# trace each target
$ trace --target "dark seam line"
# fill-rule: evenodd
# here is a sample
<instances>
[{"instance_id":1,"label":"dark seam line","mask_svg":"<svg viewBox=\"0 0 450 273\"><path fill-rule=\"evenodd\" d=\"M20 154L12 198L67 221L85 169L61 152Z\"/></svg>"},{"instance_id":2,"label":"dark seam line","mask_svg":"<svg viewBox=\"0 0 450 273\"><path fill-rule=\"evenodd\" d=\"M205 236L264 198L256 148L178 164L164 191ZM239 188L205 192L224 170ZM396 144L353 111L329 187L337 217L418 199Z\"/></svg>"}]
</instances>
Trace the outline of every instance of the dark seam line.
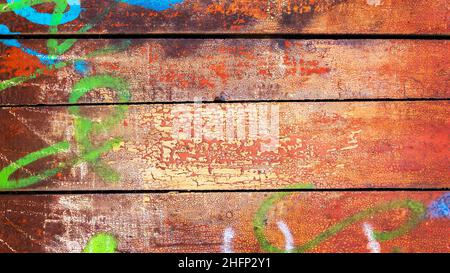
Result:
<instances>
[{"instance_id":1,"label":"dark seam line","mask_svg":"<svg viewBox=\"0 0 450 273\"><path fill-rule=\"evenodd\" d=\"M38 190L10 191L1 191L0 196L17 195L82 195L86 194L95 195L128 194L162 194L185 193L266 193L289 192L367 192L430 192L449 191L450 188L345 188L323 189L259 189L225 190L186 190L182 189L166 190L53 190L55 191L50 190L46 191Z\"/></svg>"},{"instance_id":2,"label":"dark seam line","mask_svg":"<svg viewBox=\"0 0 450 273\"><path fill-rule=\"evenodd\" d=\"M354 40L365 39L371 39L375 40L380 39L391 39L396 40L400 39L411 40L450 40L450 34L361 34L353 33L319 34L269 33L114 33L110 34L96 33L85 33L81 34L71 33L60 33L54 34L40 33L38 34L0 34L0 39L68 39L72 38L81 39L164 39L288 39L325 39L329 40L346 39Z\"/></svg>"},{"instance_id":3,"label":"dark seam line","mask_svg":"<svg viewBox=\"0 0 450 273\"><path fill-rule=\"evenodd\" d=\"M30 104L0 105L0 108L10 108L33 107L54 107L87 106L103 106L126 105L169 105L192 104L228 104L251 103L327 103L334 103L357 102L415 102L438 101L449 101L450 98L401 98L397 99L393 98L375 98L373 99L310 99L288 100L234 100L192 101L170 101L140 102L108 102L76 103L72 104L68 103L42 104Z\"/></svg>"}]
</instances>

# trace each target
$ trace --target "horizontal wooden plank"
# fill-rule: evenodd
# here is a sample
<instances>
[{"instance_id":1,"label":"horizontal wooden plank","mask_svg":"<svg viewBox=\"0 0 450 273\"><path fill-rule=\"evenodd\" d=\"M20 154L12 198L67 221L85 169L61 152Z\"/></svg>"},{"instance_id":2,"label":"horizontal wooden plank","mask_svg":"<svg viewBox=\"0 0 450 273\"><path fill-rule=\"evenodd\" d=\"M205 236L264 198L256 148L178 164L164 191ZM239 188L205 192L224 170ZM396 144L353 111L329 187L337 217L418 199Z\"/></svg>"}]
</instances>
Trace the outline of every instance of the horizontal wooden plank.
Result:
<instances>
[{"instance_id":1,"label":"horizontal wooden plank","mask_svg":"<svg viewBox=\"0 0 450 273\"><path fill-rule=\"evenodd\" d=\"M85 195L24 195L0 196L0 252L80 252L84 250L100 250L86 247L90 239L98 243L109 241L116 252L282 252L287 250L294 252L450 252L449 227L449 192L288 192L260 193L217 193Z\"/></svg>"},{"instance_id":2,"label":"horizontal wooden plank","mask_svg":"<svg viewBox=\"0 0 450 273\"><path fill-rule=\"evenodd\" d=\"M439 188L448 187L450 179L449 162L450 109L448 100L423 102L395 102L263 103L187 104L48 107L6 107L0 109L0 127L3 133L0 137L0 184L2 189L23 188L48 190L63 189L264 189L284 187L302 182L311 184L317 188L370 188L396 187ZM75 96L81 96L93 82L85 82L76 88ZM120 87L121 81L113 83Z\"/></svg>"},{"instance_id":3,"label":"horizontal wooden plank","mask_svg":"<svg viewBox=\"0 0 450 273\"><path fill-rule=\"evenodd\" d=\"M450 30L448 22L449 14L449 5L447 0L404 0L400 1L378 0L228 0L161 0L157 1L111 0L101 1L87 0L81 1L77 0L69 1L67 8L64 3L49 0L31 1L36 4L31 5L25 0L19 1L3 0L0 4L0 24L8 25L12 32L29 33L198 33L366 33L399 33L404 34L419 33L448 34ZM60 16L52 16L53 12Z\"/></svg>"},{"instance_id":4,"label":"horizontal wooden plank","mask_svg":"<svg viewBox=\"0 0 450 273\"><path fill-rule=\"evenodd\" d=\"M424 98L450 98L450 55L450 42L441 40L295 40L170 40L143 39L139 40L79 40L67 51L55 58L36 52L47 52L47 40L19 40L20 47L11 42L0 45L0 105L70 103L69 98L76 83L83 78L103 74L108 74L125 79L132 95L126 100L134 102L152 102L232 100L290 100L323 99ZM117 97L107 89L91 91L76 102L88 103L117 101Z\"/></svg>"}]
</instances>

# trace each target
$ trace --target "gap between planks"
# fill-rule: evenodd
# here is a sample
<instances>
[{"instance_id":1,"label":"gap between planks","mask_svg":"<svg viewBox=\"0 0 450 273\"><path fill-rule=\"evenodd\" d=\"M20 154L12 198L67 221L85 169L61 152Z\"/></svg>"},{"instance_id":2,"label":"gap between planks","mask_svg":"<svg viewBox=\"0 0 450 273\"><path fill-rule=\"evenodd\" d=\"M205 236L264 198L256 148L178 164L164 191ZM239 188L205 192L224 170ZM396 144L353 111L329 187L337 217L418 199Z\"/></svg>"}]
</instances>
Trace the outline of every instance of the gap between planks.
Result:
<instances>
[{"instance_id":1,"label":"gap between planks","mask_svg":"<svg viewBox=\"0 0 450 273\"><path fill-rule=\"evenodd\" d=\"M143 39L141 38L150 39L287 39L298 39L311 40L315 39L336 40L342 39L357 40L367 39L376 40L386 39L393 40L450 40L450 34L366 34L362 33L358 34L309 34L277 33L272 34L264 33L254 33L250 34L234 33L146 33L122 33L112 34L98 33L68 34L61 33L53 34L47 34L38 33L34 34L0 34L1 39L68 39L72 38L79 39Z\"/></svg>"},{"instance_id":2,"label":"gap between planks","mask_svg":"<svg viewBox=\"0 0 450 273\"><path fill-rule=\"evenodd\" d=\"M310 103L314 102L318 103L353 102L400 102L435 101L450 101L450 98L374 98L366 99L360 98L358 99L310 99L288 100L230 100L196 101L153 101L149 102L145 101L123 102L104 102L82 103L76 103L72 104L68 103L42 104L10 104L12 105L4 104L0 104L0 108L40 107L58 107L81 106L103 106L126 105L167 105L190 104L194 103L211 104L222 104L261 103Z\"/></svg>"},{"instance_id":3,"label":"gap between planks","mask_svg":"<svg viewBox=\"0 0 450 273\"><path fill-rule=\"evenodd\" d=\"M118 194L122 195L127 194L131 195L134 194L169 194L190 193L194 194L213 193L250 193L254 192L256 193L295 192L425 192L446 191L450 191L450 187L446 187L444 188L344 188L322 189L246 189L214 190L48 190L50 191L39 190L0 191L0 196L17 195L84 195L88 194L91 195Z\"/></svg>"}]
</instances>

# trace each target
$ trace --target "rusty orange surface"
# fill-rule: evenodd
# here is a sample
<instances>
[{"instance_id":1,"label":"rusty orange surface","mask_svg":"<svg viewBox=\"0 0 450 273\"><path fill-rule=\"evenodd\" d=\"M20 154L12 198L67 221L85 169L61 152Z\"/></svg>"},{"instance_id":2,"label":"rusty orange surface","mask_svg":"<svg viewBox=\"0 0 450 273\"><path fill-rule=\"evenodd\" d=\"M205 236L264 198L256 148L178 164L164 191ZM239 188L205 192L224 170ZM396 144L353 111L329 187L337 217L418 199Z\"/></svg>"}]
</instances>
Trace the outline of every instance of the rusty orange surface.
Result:
<instances>
[{"instance_id":1,"label":"rusty orange surface","mask_svg":"<svg viewBox=\"0 0 450 273\"><path fill-rule=\"evenodd\" d=\"M45 65L50 61L28 54L24 48L46 53L46 40L20 40L23 49L0 44L0 103L4 105L25 104L67 104L75 84L82 78L102 74L123 78L130 87L130 102L161 102L259 100L373 99L386 98L404 99L409 98L448 98L450 90L449 59L450 43L445 40L246 40L239 39L223 40L202 40L166 40L162 39L116 40L79 40L64 54L55 56L51 65ZM97 89L79 99L79 103L108 103L117 102L117 97L107 90Z\"/></svg>"},{"instance_id":2,"label":"rusty orange surface","mask_svg":"<svg viewBox=\"0 0 450 273\"><path fill-rule=\"evenodd\" d=\"M211 193L104 195L21 195L0 197L1 252L81 252L90 238L99 232L107 232L117 241L117 252L388 252L448 252L450 248L448 237L449 221L441 204L448 204L449 194L442 192L329 192L292 193L287 192L261 193ZM330 235L321 238L325 232Z\"/></svg>"},{"instance_id":3,"label":"rusty orange surface","mask_svg":"<svg viewBox=\"0 0 450 273\"><path fill-rule=\"evenodd\" d=\"M390 252L450 252L449 228L450 134L449 104L450 86L449 2L445 0L163 0L156 1L112 0L103 1L0 0L0 252Z\"/></svg>"},{"instance_id":4,"label":"rusty orange surface","mask_svg":"<svg viewBox=\"0 0 450 273\"><path fill-rule=\"evenodd\" d=\"M6 132L0 136L1 167L5 167L28 155L56 145L67 144L67 149L56 151L19 168L4 185L20 189L18 179L39 174L46 170L58 168L58 172L31 185L31 189L220 189L276 189L302 182L311 183L318 188L378 188L389 187L440 188L449 185L449 103L445 101L424 102L348 102L320 103L314 102L203 104L104 106L75 106L81 114L74 114L72 107L30 107L4 108L0 110L1 126ZM79 119L88 119L100 127L87 132L84 140ZM123 110L121 118L108 126L108 118ZM88 153L98 151L98 157L85 159ZM112 141L117 141L110 148L100 148Z\"/></svg>"},{"instance_id":5,"label":"rusty orange surface","mask_svg":"<svg viewBox=\"0 0 450 273\"><path fill-rule=\"evenodd\" d=\"M86 0L76 1L67 9L62 20L53 23L57 28L57 33L324 33L357 33L448 34L450 29L448 22L449 14L449 3L444 0L429 1L423 0L271 0L171 0L151 1L146 4L135 4L139 1L125 0L121 1L111 0L101 1ZM51 14L56 10L54 1L41 1L48 2L24 7L36 9L34 14L19 11L22 6L7 5L7 0L2 0L0 4L0 23L9 26L11 32L32 33L55 33L54 29L49 28Z\"/></svg>"}]
</instances>

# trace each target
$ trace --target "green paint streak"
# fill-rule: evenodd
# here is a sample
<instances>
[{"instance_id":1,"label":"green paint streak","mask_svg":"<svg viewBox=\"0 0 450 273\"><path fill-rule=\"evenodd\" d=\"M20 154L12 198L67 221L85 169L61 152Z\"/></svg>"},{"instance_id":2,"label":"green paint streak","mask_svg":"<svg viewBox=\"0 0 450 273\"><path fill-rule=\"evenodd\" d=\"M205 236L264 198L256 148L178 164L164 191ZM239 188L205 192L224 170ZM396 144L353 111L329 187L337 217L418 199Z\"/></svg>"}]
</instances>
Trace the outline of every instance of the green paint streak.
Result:
<instances>
[{"instance_id":1,"label":"green paint streak","mask_svg":"<svg viewBox=\"0 0 450 273\"><path fill-rule=\"evenodd\" d=\"M31 153L11 164L0 171L0 190L14 189L26 187L32 185L52 176L61 171L64 167L73 166L84 162L88 162L95 172L107 182L118 182L120 179L120 175L108 165L100 161L101 156L120 144L121 138L114 138L107 141L97 148L91 142L91 136L97 134L106 133L116 125L124 118L128 108L126 105L118 105L112 114L100 122L95 122L88 118L81 115L79 106L70 106L69 111L74 117L75 139L79 146L81 151L80 157L65 164L62 163L56 168L45 171L38 175L11 181L9 177L19 169L30 164L39 159L68 150L69 146L69 142L61 142L33 153ZM82 79L75 84L69 99L69 103L77 103L80 98L94 89L103 88L109 88L116 91L119 98L119 102L128 102L131 96L129 91L129 87L127 82L120 78L107 75L98 75Z\"/></svg>"},{"instance_id":2,"label":"green paint streak","mask_svg":"<svg viewBox=\"0 0 450 273\"><path fill-rule=\"evenodd\" d=\"M40 70L35 73L29 76L20 76L16 77L6 80L0 82L0 91L18 85L36 77L40 72L41 74Z\"/></svg>"},{"instance_id":3,"label":"green paint streak","mask_svg":"<svg viewBox=\"0 0 450 273\"><path fill-rule=\"evenodd\" d=\"M15 162L4 168L0 172L0 190L4 190L15 189L26 187L37 183L42 180L52 176L59 172L62 168L64 164L61 164L56 168L44 171L43 173L37 175L19 179L15 180L9 180L9 177L19 169L24 167L40 159L59 153L68 151L69 147L69 142L61 142L29 154L21 158Z\"/></svg>"},{"instance_id":4,"label":"green paint streak","mask_svg":"<svg viewBox=\"0 0 450 273\"><path fill-rule=\"evenodd\" d=\"M69 112L74 116L75 138L80 147L81 153L80 160L89 162L91 166L98 175L108 182L116 182L120 180L120 175L104 163L100 162L99 159L102 154L106 153L121 142L121 139L117 138L108 141L99 147L94 147L91 141L91 137L98 134L105 133L111 129L122 120L123 120L128 109L127 105L117 105L114 112L109 116L100 122L95 122L88 118L81 115L79 106L69 106ZM69 103L77 103L81 97L95 89L102 88L109 88L116 91L119 98L119 102L127 102L130 98L129 87L127 82L120 78L107 75L98 75L87 77L80 80L74 87L69 98Z\"/></svg>"},{"instance_id":5,"label":"green paint streak","mask_svg":"<svg viewBox=\"0 0 450 273\"><path fill-rule=\"evenodd\" d=\"M402 251L400 247L396 246L395 245L392 249L392 253L402 253Z\"/></svg>"},{"instance_id":6,"label":"green paint streak","mask_svg":"<svg viewBox=\"0 0 450 273\"><path fill-rule=\"evenodd\" d=\"M57 40L53 39L49 39L47 46L48 45L49 52L53 52L56 55L61 55L68 51L77 41L77 39L67 39L62 42L59 46ZM59 0L55 9L54 13L52 17L52 25L49 30L50 33L57 33L57 27L67 6L67 0ZM114 2L106 8L100 13L98 17L94 19L94 23L87 24L80 29L77 33L83 33L88 31L93 28L95 24L105 17L112 9L118 3ZM60 2L63 1L64 3Z\"/></svg>"},{"instance_id":7,"label":"green paint streak","mask_svg":"<svg viewBox=\"0 0 450 273\"><path fill-rule=\"evenodd\" d=\"M291 194L291 192L276 192L270 196L263 202L258 210L255 215L253 222L255 236L263 249L269 252L284 252L284 251L270 244L265 235L264 231L266 224L266 216L269 210L274 206L276 202ZM285 189L309 189L314 188L313 184L297 184Z\"/></svg>"},{"instance_id":8,"label":"green paint streak","mask_svg":"<svg viewBox=\"0 0 450 273\"><path fill-rule=\"evenodd\" d=\"M38 69L32 75L28 76L20 76L16 77L6 80L0 82L0 91L2 91L8 88L16 86L29 80L34 79L38 76L44 73L44 70ZM59 69L64 67L68 65L68 63L64 62L60 62L55 65L47 68L50 71L54 69Z\"/></svg>"},{"instance_id":9,"label":"green paint streak","mask_svg":"<svg viewBox=\"0 0 450 273\"><path fill-rule=\"evenodd\" d=\"M51 19L49 29L49 33L57 33L58 29L58 24L59 26L62 19L63 15L63 14L68 5L67 0L54 0L55 6Z\"/></svg>"},{"instance_id":10,"label":"green paint streak","mask_svg":"<svg viewBox=\"0 0 450 273\"><path fill-rule=\"evenodd\" d=\"M117 249L118 243L117 239L112 235L107 233L98 233L92 237L91 238L88 242L86 246L83 250L83 253L115 253L116 249Z\"/></svg>"},{"instance_id":11,"label":"green paint streak","mask_svg":"<svg viewBox=\"0 0 450 273\"><path fill-rule=\"evenodd\" d=\"M56 0L17 0L11 3L6 3L0 4L0 13L4 13L13 11L14 10L30 7L41 4L46 3L54 2Z\"/></svg>"},{"instance_id":12,"label":"green paint streak","mask_svg":"<svg viewBox=\"0 0 450 273\"><path fill-rule=\"evenodd\" d=\"M0 82L0 91L2 91L8 88L16 86L29 80L34 79L38 76L44 73L44 70L38 69L32 75L28 76L20 76L16 77L6 80ZM64 67L68 65L66 62L60 62L55 65L51 67L47 67L47 70L51 71L51 70L55 69L59 69Z\"/></svg>"},{"instance_id":13,"label":"green paint streak","mask_svg":"<svg viewBox=\"0 0 450 273\"><path fill-rule=\"evenodd\" d=\"M408 220L396 230L380 232L375 231L375 236L377 240L382 241L390 240L398 237L406 233L415 227L420 222L426 211L424 204L420 202L412 200L395 200L360 212L353 215L336 224L323 232L310 241L302 245L295 248L290 252L297 252L299 253L308 251L312 249L349 226L355 223L374 216L381 213L395 209L405 208L410 211L410 216ZM288 192L283 192L279 193L275 193L264 201L255 215L253 223L254 225L254 233L262 249L269 252L274 252L281 253L285 251L271 244L267 239L264 233L267 212L274 206L277 201L292 193Z\"/></svg>"},{"instance_id":14,"label":"green paint streak","mask_svg":"<svg viewBox=\"0 0 450 273\"><path fill-rule=\"evenodd\" d=\"M128 48L131 44L131 40L125 40L120 43L121 44L108 45L101 49L99 49L86 55L87 58L100 56L118 52L122 51Z\"/></svg>"},{"instance_id":15,"label":"green paint streak","mask_svg":"<svg viewBox=\"0 0 450 273\"><path fill-rule=\"evenodd\" d=\"M55 8L51 18L51 22L49 28L49 33L56 34L64 13L68 5L67 0L54 0ZM47 42L48 54L51 56L58 56L64 53L71 48L76 41L76 39L70 39L66 40L59 45L57 39L49 39Z\"/></svg>"},{"instance_id":16,"label":"green paint streak","mask_svg":"<svg viewBox=\"0 0 450 273\"><path fill-rule=\"evenodd\" d=\"M123 119L128 107L120 104L116 109L115 113L101 122L94 122L88 118L82 117L78 107L69 107L69 111L75 116L75 138L82 148L82 155L77 159L72 161L68 164L62 164L57 168L45 171L41 174L21 179L10 181L9 177L18 169L27 165L37 160L59 152L69 150L69 142L62 142L33 153L31 153L6 167L0 173L0 190L7 189L15 189L29 186L54 175L68 165L74 165L84 162L89 162L96 173L107 181L114 182L118 181L121 177L112 168L99 160L99 157L119 144L122 139L116 138L107 141L99 147L94 148L89 139L91 135L106 132ZM130 97L129 88L127 83L121 79L112 77L107 75L103 75L82 79L74 88L69 100L71 102L77 102L83 95L96 88L110 88L118 92L120 102L124 102L129 101ZM57 33L63 14L68 5L67 0L19 0L12 3L0 4L0 12L7 12L44 3L48 3L52 2L56 4L52 17L49 32L54 34ZM60 45L56 39L49 39L47 42L49 56L58 56L64 54L76 43L77 39L65 39ZM31 76L19 76L0 82L0 91L18 85L43 74L43 70L37 69ZM95 51L89 55L95 56L109 53L125 49L132 43L128 39L119 45L108 46L102 49ZM87 31L92 28L95 24L107 15L116 4L114 3L107 8L95 19L93 24L88 24L78 31L79 33ZM59 62L54 65L47 66L47 70L59 69L68 65L68 62Z\"/></svg>"}]
</instances>

